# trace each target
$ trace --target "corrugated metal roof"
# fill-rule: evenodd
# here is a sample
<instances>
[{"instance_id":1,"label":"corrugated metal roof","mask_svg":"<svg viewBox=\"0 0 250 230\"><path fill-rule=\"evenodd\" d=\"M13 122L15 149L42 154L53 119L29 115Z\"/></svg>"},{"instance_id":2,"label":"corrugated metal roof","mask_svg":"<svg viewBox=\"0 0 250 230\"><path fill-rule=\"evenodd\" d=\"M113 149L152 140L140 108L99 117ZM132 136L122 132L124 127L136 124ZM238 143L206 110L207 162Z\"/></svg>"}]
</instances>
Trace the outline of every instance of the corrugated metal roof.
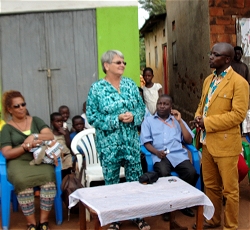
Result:
<instances>
[{"instance_id":1,"label":"corrugated metal roof","mask_svg":"<svg viewBox=\"0 0 250 230\"><path fill-rule=\"evenodd\" d=\"M164 14L154 15L150 16L149 19L146 20L144 24L140 30L140 36L143 37L146 33L154 31L153 30L153 29L157 23L163 20L165 20L166 16L166 13L162 13Z\"/></svg>"}]
</instances>

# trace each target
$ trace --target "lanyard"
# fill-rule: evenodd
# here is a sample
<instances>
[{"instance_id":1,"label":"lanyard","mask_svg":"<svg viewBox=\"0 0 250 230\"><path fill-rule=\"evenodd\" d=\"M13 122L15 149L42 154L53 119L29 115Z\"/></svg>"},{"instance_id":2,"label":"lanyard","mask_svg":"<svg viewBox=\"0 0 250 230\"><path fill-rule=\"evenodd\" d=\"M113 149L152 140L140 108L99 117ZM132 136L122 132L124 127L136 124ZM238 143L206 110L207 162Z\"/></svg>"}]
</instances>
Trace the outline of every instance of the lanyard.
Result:
<instances>
[{"instance_id":1,"label":"lanyard","mask_svg":"<svg viewBox=\"0 0 250 230\"><path fill-rule=\"evenodd\" d=\"M171 125L161 118L159 116L158 119L171 128L175 128L174 120L172 118L172 125Z\"/></svg>"}]
</instances>

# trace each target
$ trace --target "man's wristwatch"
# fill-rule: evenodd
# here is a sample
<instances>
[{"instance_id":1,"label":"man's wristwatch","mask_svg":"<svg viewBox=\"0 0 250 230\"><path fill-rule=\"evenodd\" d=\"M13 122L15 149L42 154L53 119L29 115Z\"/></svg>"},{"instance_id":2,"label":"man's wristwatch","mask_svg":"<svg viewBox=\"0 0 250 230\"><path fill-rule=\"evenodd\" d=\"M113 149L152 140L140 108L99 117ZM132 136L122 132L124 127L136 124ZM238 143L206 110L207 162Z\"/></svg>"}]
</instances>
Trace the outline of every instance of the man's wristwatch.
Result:
<instances>
[{"instance_id":1,"label":"man's wristwatch","mask_svg":"<svg viewBox=\"0 0 250 230\"><path fill-rule=\"evenodd\" d=\"M34 140L38 140L39 137L38 134L32 134L34 138Z\"/></svg>"}]
</instances>

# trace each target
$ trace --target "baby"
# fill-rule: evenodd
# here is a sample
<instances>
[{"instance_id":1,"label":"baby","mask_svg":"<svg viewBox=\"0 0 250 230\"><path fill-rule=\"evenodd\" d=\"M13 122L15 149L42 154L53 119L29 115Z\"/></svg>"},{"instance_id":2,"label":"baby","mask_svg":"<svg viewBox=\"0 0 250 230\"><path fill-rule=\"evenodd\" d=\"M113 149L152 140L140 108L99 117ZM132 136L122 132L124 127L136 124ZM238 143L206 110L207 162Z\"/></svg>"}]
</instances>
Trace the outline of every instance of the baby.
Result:
<instances>
[{"instance_id":1,"label":"baby","mask_svg":"<svg viewBox=\"0 0 250 230\"><path fill-rule=\"evenodd\" d=\"M55 140L50 140L48 141L43 141L43 143L39 146L31 149L30 151L34 153L33 154L34 159L30 162L30 165L37 165L42 163L51 164L55 164L57 167L58 163L58 162L57 158L60 157L62 148L62 145Z\"/></svg>"}]
</instances>

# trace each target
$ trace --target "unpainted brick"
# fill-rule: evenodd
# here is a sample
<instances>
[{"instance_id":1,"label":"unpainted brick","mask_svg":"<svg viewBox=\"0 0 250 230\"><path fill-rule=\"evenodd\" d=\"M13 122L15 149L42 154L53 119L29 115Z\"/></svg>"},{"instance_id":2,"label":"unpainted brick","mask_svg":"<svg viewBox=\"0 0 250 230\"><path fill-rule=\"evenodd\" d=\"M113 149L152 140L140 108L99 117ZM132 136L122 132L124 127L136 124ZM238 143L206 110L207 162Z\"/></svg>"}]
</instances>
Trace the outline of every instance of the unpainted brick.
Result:
<instances>
[{"instance_id":1,"label":"unpainted brick","mask_svg":"<svg viewBox=\"0 0 250 230\"><path fill-rule=\"evenodd\" d=\"M218 34L217 40L219 41L217 42L224 42L231 43L231 36L228 34Z\"/></svg>"},{"instance_id":2,"label":"unpainted brick","mask_svg":"<svg viewBox=\"0 0 250 230\"><path fill-rule=\"evenodd\" d=\"M245 2L245 0L232 0L232 6L238 8L244 8Z\"/></svg>"},{"instance_id":3,"label":"unpainted brick","mask_svg":"<svg viewBox=\"0 0 250 230\"><path fill-rule=\"evenodd\" d=\"M211 25L210 28L210 33L215 34L223 34L225 31L225 26L223 25Z\"/></svg>"},{"instance_id":4,"label":"unpainted brick","mask_svg":"<svg viewBox=\"0 0 250 230\"><path fill-rule=\"evenodd\" d=\"M210 25L216 25L216 17L214 17L210 16Z\"/></svg>"},{"instance_id":5,"label":"unpainted brick","mask_svg":"<svg viewBox=\"0 0 250 230\"><path fill-rule=\"evenodd\" d=\"M250 8L250 1L249 0L245 0L245 8L249 8L248 7Z\"/></svg>"},{"instance_id":6,"label":"unpainted brick","mask_svg":"<svg viewBox=\"0 0 250 230\"><path fill-rule=\"evenodd\" d=\"M217 43L218 42L217 37L219 35L215 34L210 34L210 41L213 43Z\"/></svg>"},{"instance_id":7,"label":"unpainted brick","mask_svg":"<svg viewBox=\"0 0 250 230\"><path fill-rule=\"evenodd\" d=\"M242 8L240 12L242 13L240 13L242 17L246 17L246 18L250 17L250 8L246 9L248 8L244 8L243 10ZM250 1L250 0L249 0L249 1Z\"/></svg>"},{"instance_id":8,"label":"unpainted brick","mask_svg":"<svg viewBox=\"0 0 250 230\"><path fill-rule=\"evenodd\" d=\"M224 10L224 15L239 15L240 13L240 9L236 8L227 8L225 9Z\"/></svg>"},{"instance_id":9,"label":"unpainted brick","mask_svg":"<svg viewBox=\"0 0 250 230\"><path fill-rule=\"evenodd\" d=\"M223 14L223 9L219 7L211 7L210 6L209 11L210 16L222 16Z\"/></svg>"},{"instance_id":10,"label":"unpainted brick","mask_svg":"<svg viewBox=\"0 0 250 230\"><path fill-rule=\"evenodd\" d=\"M227 25L231 24L231 16L217 16L216 19L216 24L219 25Z\"/></svg>"},{"instance_id":11,"label":"unpainted brick","mask_svg":"<svg viewBox=\"0 0 250 230\"><path fill-rule=\"evenodd\" d=\"M225 28L225 33L230 34L235 34L236 32L236 30L235 25L226 25Z\"/></svg>"},{"instance_id":12,"label":"unpainted brick","mask_svg":"<svg viewBox=\"0 0 250 230\"><path fill-rule=\"evenodd\" d=\"M231 37L231 44L234 46L236 46L237 42L236 44L237 41L237 37L236 34L232 34Z\"/></svg>"},{"instance_id":13,"label":"unpainted brick","mask_svg":"<svg viewBox=\"0 0 250 230\"><path fill-rule=\"evenodd\" d=\"M229 1L230 0L215 0L215 6L220 7L229 7L230 6Z\"/></svg>"},{"instance_id":14,"label":"unpainted brick","mask_svg":"<svg viewBox=\"0 0 250 230\"><path fill-rule=\"evenodd\" d=\"M214 42L210 41L210 51L212 48L217 42Z\"/></svg>"},{"instance_id":15,"label":"unpainted brick","mask_svg":"<svg viewBox=\"0 0 250 230\"><path fill-rule=\"evenodd\" d=\"M209 7L213 7L215 4L215 0L209 0Z\"/></svg>"}]
</instances>

